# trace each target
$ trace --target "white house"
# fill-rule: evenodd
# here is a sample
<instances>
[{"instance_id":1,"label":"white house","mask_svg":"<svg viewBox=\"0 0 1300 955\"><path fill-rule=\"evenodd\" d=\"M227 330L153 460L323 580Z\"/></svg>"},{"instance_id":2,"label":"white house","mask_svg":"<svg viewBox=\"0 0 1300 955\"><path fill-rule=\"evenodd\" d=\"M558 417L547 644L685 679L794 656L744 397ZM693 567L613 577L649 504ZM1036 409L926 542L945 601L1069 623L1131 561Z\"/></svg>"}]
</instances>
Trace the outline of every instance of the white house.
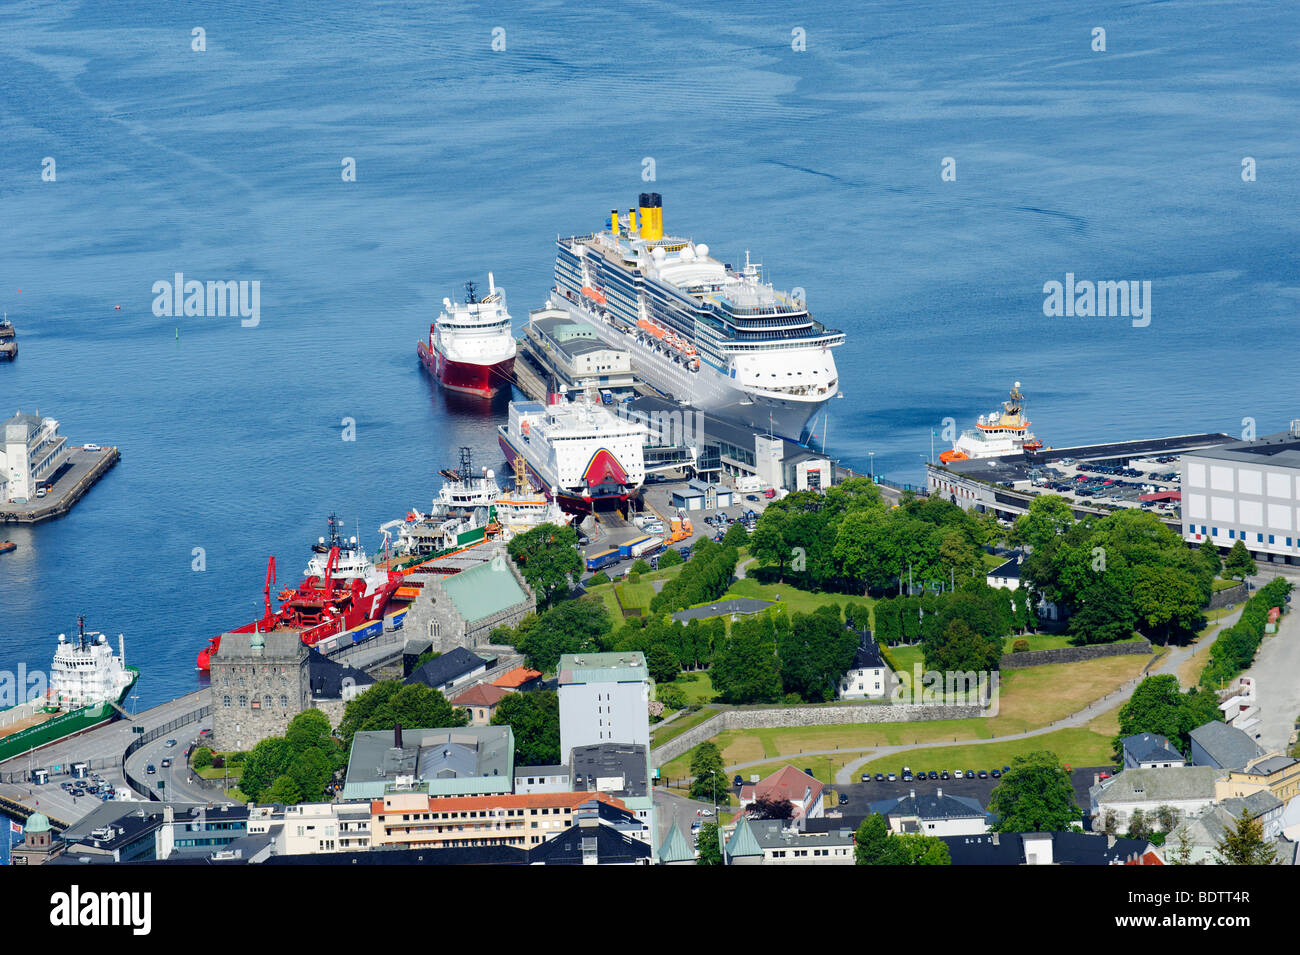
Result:
<instances>
[{"instance_id":1,"label":"white house","mask_svg":"<svg viewBox=\"0 0 1300 955\"><path fill-rule=\"evenodd\" d=\"M66 439L59 434L58 420L20 412L3 422L3 443L0 447L0 502L32 500L44 480L54 474L67 456Z\"/></svg>"},{"instance_id":2,"label":"white house","mask_svg":"<svg viewBox=\"0 0 1300 955\"><path fill-rule=\"evenodd\" d=\"M1109 779L1098 782L1089 790L1090 806L1094 830L1101 830L1109 814L1113 812L1116 831L1128 830L1134 811L1140 809L1148 819L1162 807L1170 807L1181 817L1195 816L1216 802L1216 780L1227 775L1225 771L1213 767L1184 766L1179 767L1151 769L1127 768Z\"/></svg>"},{"instance_id":3,"label":"white house","mask_svg":"<svg viewBox=\"0 0 1300 955\"><path fill-rule=\"evenodd\" d=\"M889 691L887 676L891 671L883 659L879 649L873 640L864 636L856 652L855 657L848 670L840 680L838 695L840 699L883 698Z\"/></svg>"},{"instance_id":4,"label":"white house","mask_svg":"<svg viewBox=\"0 0 1300 955\"><path fill-rule=\"evenodd\" d=\"M914 789L906 796L870 803L870 813L883 815L894 833L916 833L937 837L971 835L988 832L988 815L975 798L948 795L940 788L934 793L917 794Z\"/></svg>"},{"instance_id":5,"label":"white house","mask_svg":"<svg viewBox=\"0 0 1300 955\"><path fill-rule=\"evenodd\" d=\"M1126 737L1121 740L1125 768L1151 769L1181 767L1186 766L1186 760L1171 744L1167 737L1151 733L1141 733Z\"/></svg>"}]
</instances>

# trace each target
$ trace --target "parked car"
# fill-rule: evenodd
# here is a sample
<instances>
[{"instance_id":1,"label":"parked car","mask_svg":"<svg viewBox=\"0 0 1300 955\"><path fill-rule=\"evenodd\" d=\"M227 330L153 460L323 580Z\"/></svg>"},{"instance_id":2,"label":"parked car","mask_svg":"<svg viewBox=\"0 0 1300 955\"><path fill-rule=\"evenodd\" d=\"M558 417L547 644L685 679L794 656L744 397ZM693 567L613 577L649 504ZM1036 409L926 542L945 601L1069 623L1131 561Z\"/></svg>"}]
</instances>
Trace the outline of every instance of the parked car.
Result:
<instances>
[{"instance_id":1,"label":"parked car","mask_svg":"<svg viewBox=\"0 0 1300 955\"><path fill-rule=\"evenodd\" d=\"M872 778L871 774L867 773L863 773L861 776L861 782L865 783L870 782Z\"/></svg>"},{"instance_id":2,"label":"parked car","mask_svg":"<svg viewBox=\"0 0 1300 955\"><path fill-rule=\"evenodd\" d=\"M1001 777L1001 771L994 769L990 774L992 778L996 779Z\"/></svg>"},{"instance_id":3,"label":"parked car","mask_svg":"<svg viewBox=\"0 0 1300 955\"><path fill-rule=\"evenodd\" d=\"M750 494L746 496L746 500L757 502L760 498L754 494Z\"/></svg>"},{"instance_id":4,"label":"parked car","mask_svg":"<svg viewBox=\"0 0 1300 955\"><path fill-rule=\"evenodd\" d=\"M940 772L940 780L949 780L949 772L945 770Z\"/></svg>"},{"instance_id":5,"label":"parked car","mask_svg":"<svg viewBox=\"0 0 1300 955\"><path fill-rule=\"evenodd\" d=\"M954 770L952 775L954 779L959 779L963 778L963 774L961 770ZM947 771L944 771L943 778L947 778Z\"/></svg>"},{"instance_id":6,"label":"parked car","mask_svg":"<svg viewBox=\"0 0 1300 955\"><path fill-rule=\"evenodd\" d=\"M45 488L41 486L36 492L36 496L38 499L46 496L47 492Z\"/></svg>"},{"instance_id":7,"label":"parked car","mask_svg":"<svg viewBox=\"0 0 1300 955\"><path fill-rule=\"evenodd\" d=\"M896 776L893 772L889 772L887 777L888 781L892 782L897 780Z\"/></svg>"},{"instance_id":8,"label":"parked car","mask_svg":"<svg viewBox=\"0 0 1300 955\"><path fill-rule=\"evenodd\" d=\"M875 777L876 781L884 781L885 777L883 773L877 773ZM893 775L890 773L890 779L893 779Z\"/></svg>"},{"instance_id":9,"label":"parked car","mask_svg":"<svg viewBox=\"0 0 1300 955\"><path fill-rule=\"evenodd\" d=\"M932 780L938 780L938 775L937 771L931 770L928 774L928 778Z\"/></svg>"},{"instance_id":10,"label":"parked car","mask_svg":"<svg viewBox=\"0 0 1300 955\"><path fill-rule=\"evenodd\" d=\"M987 779L989 776L988 772L981 769L978 773L978 778L983 779Z\"/></svg>"},{"instance_id":11,"label":"parked car","mask_svg":"<svg viewBox=\"0 0 1300 955\"><path fill-rule=\"evenodd\" d=\"M838 805L841 806L847 805L849 801L849 796L845 793L841 792L838 796Z\"/></svg>"},{"instance_id":12,"label":"parked car","mask_svg":"<svg viewBox=\"0 0 1300 955\"><path fill-rule=\"evenodd\" d=\"M712 817L714 814L714 810L707 808L699 810L699 815L706 817Z\"/></svg>"},{"instance_id":13,"label":"parked car","mask_svg":"<svg viewBox=\"0 0 1300 955\"><path fill-rule=\"evenodd\" d=\"M734 778L733 785L738 788L742 787L744 785L744 781L743 777L739 773Z\"/></svg>"},{"instance_id":14,"label":"parked car","mask_svg":"<svg viewBox=\"0 0 1300 955\"><path fill-rule=\"evenodd\" d=\"M169 739L164 743L165 747L170 748L177 746L177 740L173 739Z\"/></svg>"},{"instance_id":15,"label":"parked car","mask_svg":"<svg viewBox=\"0 0 1300 955\"><path fill-rule=\"evenodd\" d=\"M83 444L83 450L86 451L97 452L102 450L100 446L96 444Z\"/></svg>"}]
</instances>

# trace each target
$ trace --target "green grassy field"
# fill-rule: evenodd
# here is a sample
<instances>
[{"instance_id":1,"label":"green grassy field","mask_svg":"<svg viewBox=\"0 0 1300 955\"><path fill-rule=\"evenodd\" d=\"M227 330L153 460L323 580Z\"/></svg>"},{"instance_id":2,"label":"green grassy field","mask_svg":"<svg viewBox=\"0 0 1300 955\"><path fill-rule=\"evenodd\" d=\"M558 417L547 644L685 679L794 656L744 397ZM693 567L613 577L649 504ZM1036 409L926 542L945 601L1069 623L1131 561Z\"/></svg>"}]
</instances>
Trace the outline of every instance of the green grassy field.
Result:
<instances>
[{"instance_id":1,"label":"green grassy field","mask_svg":"<svg viewBox=\"0 0 1300 955\"><path fill-rule=\"evenodd\" d=\"M682 690L689 704L701 704L711 702L715 699L716 693L713 687L709 671L704 670L700 671L692 671L690 675L696 678L688 680L681 679L688 674L681 674L671 685Z\"/></svg>"},{"instance_id":2,"label":"green grassy field","mask_svg":"<svg viewBox=\"0 0 1300 955\"><path fill-rule=\"evenodd\" d=\"M820 607L830 603L838 604L841 608L852 605L857 609L866 610L868 617L875 601L869 597L829 593L815 593L798 589L788 584L762 584L750 577L735 582L722 598L743 597L771 600L783 605L788 612L810 613Z\"/></svg>"},{"instance_id":3,"label":"green grassy field","mask_svg":"<svg viewBox=\"0 0 1300 955\"><path fill-rule=\"evenodd\" d=\"M665 743L716 714L718 707L704 706L700 710L680 717L656 730L655 726L651 728L651 748Z\"/></svg>"}]
</instances>

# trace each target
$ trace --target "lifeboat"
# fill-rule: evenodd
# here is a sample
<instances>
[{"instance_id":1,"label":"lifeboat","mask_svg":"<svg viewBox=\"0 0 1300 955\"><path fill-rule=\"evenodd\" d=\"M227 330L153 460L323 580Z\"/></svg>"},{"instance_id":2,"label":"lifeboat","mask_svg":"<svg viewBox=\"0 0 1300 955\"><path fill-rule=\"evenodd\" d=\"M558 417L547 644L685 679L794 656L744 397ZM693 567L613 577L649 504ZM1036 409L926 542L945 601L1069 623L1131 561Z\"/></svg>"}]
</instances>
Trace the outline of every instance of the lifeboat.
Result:
<instances>
[{"instance_id":1,"label":"lifeboat","mask_svg":"<svg viewBox=\"0 0 1300 955\"><path fill-rule=\"evenodd\" d=\"M948 463L952 461L968 460L969 456L963 452L955 450L949 450L941 453L939 457L941 463Z\"/></svg>"},{"instance_id":2,"label":"lifeboat","mask_svg":"<svg viewBox=\"0 0 1300 955\"><path fill-rule=\"evenodd\" d=\"M602 305L606 304L606 298L600 291L589 286L582 286L581 293L585 296Z\"/></svg>"}]
</instances>

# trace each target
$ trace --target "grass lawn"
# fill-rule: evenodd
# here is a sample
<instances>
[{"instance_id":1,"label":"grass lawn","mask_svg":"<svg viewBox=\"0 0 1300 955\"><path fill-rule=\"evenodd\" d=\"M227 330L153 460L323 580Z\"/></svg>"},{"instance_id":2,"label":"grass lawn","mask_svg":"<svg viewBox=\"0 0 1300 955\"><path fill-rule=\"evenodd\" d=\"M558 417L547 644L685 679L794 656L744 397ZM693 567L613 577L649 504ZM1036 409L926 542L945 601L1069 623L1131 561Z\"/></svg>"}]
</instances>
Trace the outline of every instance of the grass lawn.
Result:
<instances>
[{"instance_id":1,"label":"grass lawn","mask_svg":"<svg viewBox=\"0 0 1300 955\"><path fill-rule=\"evenodd\" d=\"M1226 580L1222 578L1217 578L1212 581L1212 592L1217 592L1241 585L1239 580Z\"/></svg>"},{"instance_id":2,"label":"grass lawn","mask_svg":"<svg viewBox=\"0 0 1300 955\"><path fill-rule=\"evenodd\" d=\"M681 690L689 704L700 704L713 702L716 696L716 692L712 685L710 672L706 670L693 671L689 674L682 674L669 685ZM689 680L682 678L689 675L696 678Z\"/></svg>"},{"instance_id":3,"label":"grass lawn","mask_svg":"<svg viewBox=\"0 0 1300 955\"><path fill-rule=\"evenodd\" d=\"M651 743L652 747L663 744L714 715L718 712L718 707L705 706L696 712L682 716L656 730L655 726L651 728Z\"/></svg>"},{"instance_id":4,"label":"grass lawn","mask_svg":"<svg viewBox=\"0 0 1300 955\"><path fill-rule=\"evenodd\" d=\"M1029 739L964 746L956 745L890 755L864 764L858 772L898 772L904 764L916 771L970 769L976 771L998 769L1011 764L1013 758L1042 750L1054 752L1062 763L1074 766L1097 766L1110 764L1112 759L1112 738L1082 727L1065 729Z\"/></svg>"},{"instance_id":5,"label":"grass lawn","mask_svg":"<svg viewBox=\"0 0 1300 955\"><path fill-rule=\"evenodd\" d=\"M809 613L826 604L833 603L843 607L849 605L869 611L874 605L874 600L868 597L829 593L815 593L798 589L788 584L763 584L749 577L734 582L722 599L745 597L777 601L790 613L798 612Z\"/></svg>"},{"instance_id":6,"label":"grass lawn","mask_svg":"<svg viewBox=\"0 0 1300 955\"><path fill-rule=\"evenodd\" d=\"M613 585L617 589L619 601L625 609L638 609L648 613L651 601L655 595L654 587L642 577L638 583L620 583Z\"/></svg>"}]
</instances>

